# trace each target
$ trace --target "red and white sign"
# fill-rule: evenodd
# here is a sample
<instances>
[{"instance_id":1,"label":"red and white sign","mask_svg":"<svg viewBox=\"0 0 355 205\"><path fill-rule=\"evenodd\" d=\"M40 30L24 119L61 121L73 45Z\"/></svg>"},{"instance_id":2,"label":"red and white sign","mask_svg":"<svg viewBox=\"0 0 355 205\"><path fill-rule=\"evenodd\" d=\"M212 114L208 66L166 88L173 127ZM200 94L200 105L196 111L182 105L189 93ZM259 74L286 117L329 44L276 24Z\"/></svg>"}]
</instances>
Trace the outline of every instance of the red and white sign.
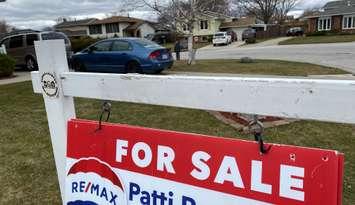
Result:
<instances>
[{"instance_id":1,"label":"red and white sign","mask_svg":"<svg viewBox=\"0 0 355 205\"><path fill-rule=\"evenodd\" d=\"M97 131L98 126L97 122L79 120L71 120L68 125L66 204L108 204L125 205L129 204L158 205L248 205L282 204L293 205L316 204L340 205L342 200L343 155L335 151L280 145L272 145L270 152L264 156L259 153L257 143L241 140L212 137L201 135L175 132L113 124L104 124L101 130Z\"/></svg>"}]
</instances>

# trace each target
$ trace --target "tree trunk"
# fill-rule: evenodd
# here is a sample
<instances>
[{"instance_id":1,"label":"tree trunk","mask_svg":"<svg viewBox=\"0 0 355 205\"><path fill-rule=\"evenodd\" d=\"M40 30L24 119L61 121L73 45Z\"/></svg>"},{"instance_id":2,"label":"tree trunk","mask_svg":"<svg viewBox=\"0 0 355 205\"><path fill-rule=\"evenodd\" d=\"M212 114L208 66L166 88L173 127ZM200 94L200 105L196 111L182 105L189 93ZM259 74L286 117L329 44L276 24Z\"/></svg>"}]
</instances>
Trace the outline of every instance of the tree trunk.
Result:
<instances>
[{"instance_id":1,"label":"tree trunk","mask_svg":"<svg viewBox=\"0 0 355 205\"><path fill-rule=\"evenodd\" d=\"M193 48L193 35L189 35L188 40L188 65L192 65L196 64L195 59L196 54L196 50L194 49Z\"/></svg>"}]
</instances>

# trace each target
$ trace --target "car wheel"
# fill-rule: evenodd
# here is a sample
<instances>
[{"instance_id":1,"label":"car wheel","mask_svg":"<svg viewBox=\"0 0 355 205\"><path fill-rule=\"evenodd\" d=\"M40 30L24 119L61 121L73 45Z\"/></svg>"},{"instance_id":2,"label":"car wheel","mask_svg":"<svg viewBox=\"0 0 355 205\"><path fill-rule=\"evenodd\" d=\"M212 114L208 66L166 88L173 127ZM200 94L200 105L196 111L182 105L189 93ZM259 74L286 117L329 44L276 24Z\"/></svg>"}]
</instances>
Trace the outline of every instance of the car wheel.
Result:
<instances>
[{"instance_id":1,"label":"car wheel","mask_svg":"<svg viewBox=\"0 0 355 205\"><path fill-rule=\"evenodd\" d=\"M27 57L26 59L26 63L25 67L26 65L26 70L31 71L37 70L38 68L37 63L34 59L33 57Z\"/></svg>"},{"instance_id":2,"label":"car wheel","mask_svg":"<svg viewBox=\"0 0 355 205\"><path fill-rule=\"evenodd\" d=\"M126 70L125 73L142 73L142 70L140 69L140 65L139 63L135 61L133 61L129 62L126 66Z\"/></svg>"}]
</instances>

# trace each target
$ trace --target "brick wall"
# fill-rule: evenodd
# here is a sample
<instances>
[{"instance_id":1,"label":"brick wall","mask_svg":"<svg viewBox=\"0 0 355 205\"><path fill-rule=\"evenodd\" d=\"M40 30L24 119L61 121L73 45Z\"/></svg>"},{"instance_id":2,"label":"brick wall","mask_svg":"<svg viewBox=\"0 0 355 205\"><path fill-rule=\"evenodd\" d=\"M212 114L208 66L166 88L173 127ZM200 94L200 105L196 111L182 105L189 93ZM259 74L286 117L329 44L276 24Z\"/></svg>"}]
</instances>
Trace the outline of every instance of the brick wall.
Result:
<instances>
[{"instance_id":1,"label":"brick wall","mask_svg":"<svg viewBox=\"0 0 355 205\"><path fill-rule=\"evenodd\" d=\"M339 32L343 31L342 30L342 22L343 16L332 16L332 31Z\"/></svg>"},{"instance_id":2,"label":"brick wall","mask_svg":"<svg viewBox=\"0 0 355 205\"><path fill-rule=\"evenodd\" d=\"M310 20L309 18L308 25L308 33L313 33L317 31L317 24L318 18L311 18Z\"/></svg>"}]
</instances>

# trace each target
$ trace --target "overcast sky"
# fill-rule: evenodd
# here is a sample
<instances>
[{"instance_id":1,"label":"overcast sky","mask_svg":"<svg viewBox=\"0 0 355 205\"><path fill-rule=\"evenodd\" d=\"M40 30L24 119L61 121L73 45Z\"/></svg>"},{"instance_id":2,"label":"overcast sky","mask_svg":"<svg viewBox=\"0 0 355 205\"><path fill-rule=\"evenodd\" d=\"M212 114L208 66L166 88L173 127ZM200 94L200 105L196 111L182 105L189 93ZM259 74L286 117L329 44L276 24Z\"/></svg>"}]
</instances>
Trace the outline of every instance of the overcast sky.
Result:
<instances>
[{"instance_id":1,"label":"overcast sky","mask_svg":"<svg viewBox=\"0 0 355 205\"><path fill-rule=\"evenodd\" d=\"M8 0L4 3L0 3L0 20L5 20L10 24L20 28L25 28L40 29L47 26L53 26L55 23L55 19L62 16L68 16L79 19L89 17L104 18L108 14L115 12L123 12L127 15L125 10L127 6L122 5L122 1L118 0ZM310 8L321 5L330 0L301 0L301 2L297 7L293 13L299 14L301 9ZM142 10L142 8L138 8L134 11L129 11L130 16L153 20L154 16L151 12Z\"/></svg>"}]
</instances>

